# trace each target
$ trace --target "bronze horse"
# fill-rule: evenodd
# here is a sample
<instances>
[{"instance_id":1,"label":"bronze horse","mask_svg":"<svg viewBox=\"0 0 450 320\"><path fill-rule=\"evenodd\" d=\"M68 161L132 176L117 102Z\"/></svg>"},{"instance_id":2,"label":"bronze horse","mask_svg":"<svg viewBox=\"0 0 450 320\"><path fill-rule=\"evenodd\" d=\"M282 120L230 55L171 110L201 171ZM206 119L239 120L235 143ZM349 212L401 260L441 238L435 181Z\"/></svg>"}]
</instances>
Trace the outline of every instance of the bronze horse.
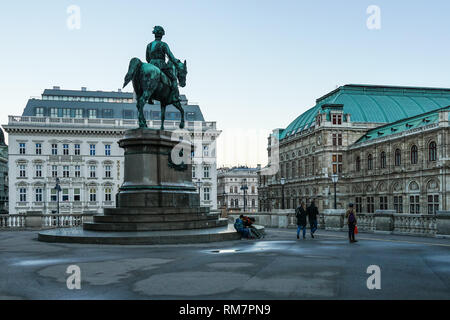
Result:
<instances>
[{"instance_id":1,"label":"bronze horse","mask_svg":"<svg viewBox=\"0 0 450 320\"><path fill-rule=\"evenodd\" d=\"M144 63L139 59L135 57L130 60L128 72L125 77L123 88L131 81L136 95L137 102L136 106L138 110L139 127L147 127L146 120L144 116L143 110L146 103L151 103L152 99L160 101L161 109L161 130L164 130L165 110L167 105L173 104L181 113L181 117L180 128L184 128L184 111L180 102L178 88L176 90L172 89L171 81L167 75L154 65L149 63ZM183 87L186 85L186 78L187 72L186 61L183 63L180 62L175 65L169 61L169 64L174 70L180 86Z\"/></svg>"}]
</instances>

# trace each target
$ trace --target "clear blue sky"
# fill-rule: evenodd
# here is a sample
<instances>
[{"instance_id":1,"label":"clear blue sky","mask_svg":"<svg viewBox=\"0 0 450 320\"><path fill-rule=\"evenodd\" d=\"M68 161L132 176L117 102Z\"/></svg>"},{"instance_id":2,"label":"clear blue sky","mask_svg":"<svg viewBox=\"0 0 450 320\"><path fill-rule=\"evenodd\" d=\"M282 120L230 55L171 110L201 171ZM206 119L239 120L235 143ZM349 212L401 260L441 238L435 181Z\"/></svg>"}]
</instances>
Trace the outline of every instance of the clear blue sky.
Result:
<instances>
[{"instance_id":1,"label":"clear blue sky","mask_svg":"<svg viewBox=\"0 0 450 320\"><path fill-rule=\"evenodd\" d=\"M165 39L178 59L188 60L188 85L181 90L192 101L200 104L206 120L215 121L225 135L232 135L233 127L242 130L268 130L286 126L298 115L314 104L315 99L341 85L352 83L450 87L450 0L411 1L349 0L344 1L256 0L227 0L117 1L82 0L28 1L15 0L2 3L0 9L0 37L1 41L0 62L0 123L7 123L7 115L20 115L29 96L39 96L43 89L57 85L67 89L79 89L82 85L94 90L116 90L121 86L130 58L136 56L144 59L146 44L154 39L151 32L154 25L163 25L166 31ZM246 164L264 163L266 141L259 139L257 159L242 158L224 160L224 154L218 154L219 164ZM378 5L381 10L381 30L369 30L366 26L367 15L366 10L369 5ZM81 8L81 30L69 30L66 25L67 9L72 4Z\"/></svg>"}]
</instances>

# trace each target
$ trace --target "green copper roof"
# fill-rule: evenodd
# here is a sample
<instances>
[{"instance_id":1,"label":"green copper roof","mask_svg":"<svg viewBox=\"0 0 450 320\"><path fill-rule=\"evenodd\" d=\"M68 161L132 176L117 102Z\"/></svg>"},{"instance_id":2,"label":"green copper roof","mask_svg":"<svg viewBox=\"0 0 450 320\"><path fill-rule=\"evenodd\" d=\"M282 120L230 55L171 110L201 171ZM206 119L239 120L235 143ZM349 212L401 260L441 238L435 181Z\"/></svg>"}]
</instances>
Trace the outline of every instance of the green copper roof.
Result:
<instances>
[{"instance_id":1,"label":"green copper roof","mask_svg":"<svg viewBox=\"0 0 450 320\"><path fill-rule=\"evenodd\" d=\"M404 119L382 126L370 130L363 136L358 140L354 143L357 144L378 138L385 137L390 135L413 129L426 126L432 124L438 123L439 119L439 111L444 110L450 110L450 106L433 111L428 112L412 117Z\"/></svg>"},{"instance_id":2,"label":"green copper roof","mask_svg":"<svg viewBox=\"0 0 450 320\"><path fill-rule=\"evenodd\" d=\"M450 106L450 89L413 87L376 86L372 85L345 85L316 100L316 105L302 114L289 124L287 128L281 132L280 139L309 128L315 121L315 117L324 104L342 104L344 114L350 114L352 122L390 123L448 106Z\"/></svg>"}]
</instances>

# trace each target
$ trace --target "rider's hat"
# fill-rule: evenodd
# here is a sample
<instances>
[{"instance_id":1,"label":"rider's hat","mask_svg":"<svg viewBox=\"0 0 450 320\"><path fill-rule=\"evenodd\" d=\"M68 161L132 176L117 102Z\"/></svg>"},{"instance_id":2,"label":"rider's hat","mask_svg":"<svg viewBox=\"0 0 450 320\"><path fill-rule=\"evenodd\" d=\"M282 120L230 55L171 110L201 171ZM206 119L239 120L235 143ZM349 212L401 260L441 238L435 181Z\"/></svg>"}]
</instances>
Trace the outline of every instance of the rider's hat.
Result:
<instances>
[{"instance_id":1,"label":"rider's hat","mask_svg":"<svg viewBox=\"0 0 450 320\"><path fill-rule=\"evenodd\" d=\"M161 35L165 35L165 31L164 31L163 27L159 26L155 26L152 33L156 35L156 34Z\"/></svg>"}]
</instances>

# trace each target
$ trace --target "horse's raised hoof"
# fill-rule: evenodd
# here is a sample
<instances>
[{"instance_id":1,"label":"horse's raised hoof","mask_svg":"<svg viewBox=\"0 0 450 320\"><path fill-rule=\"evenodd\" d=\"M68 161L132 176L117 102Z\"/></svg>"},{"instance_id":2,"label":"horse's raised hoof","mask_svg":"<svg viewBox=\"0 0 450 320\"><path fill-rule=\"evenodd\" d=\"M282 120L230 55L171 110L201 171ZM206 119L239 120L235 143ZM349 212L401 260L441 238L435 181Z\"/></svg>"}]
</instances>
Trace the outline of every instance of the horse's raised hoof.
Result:
<instances>
[{"instance_id":1,"label":"horse's raised hoof","mask_svg":"<svg viewBox=\"0 0 450 320\"><path fill-rule=\"evenodd\" d=\"M179 128L181 128L181 129L185 127L185 125L184 121L180 123Z\"/></svg>"}]
</instances>

